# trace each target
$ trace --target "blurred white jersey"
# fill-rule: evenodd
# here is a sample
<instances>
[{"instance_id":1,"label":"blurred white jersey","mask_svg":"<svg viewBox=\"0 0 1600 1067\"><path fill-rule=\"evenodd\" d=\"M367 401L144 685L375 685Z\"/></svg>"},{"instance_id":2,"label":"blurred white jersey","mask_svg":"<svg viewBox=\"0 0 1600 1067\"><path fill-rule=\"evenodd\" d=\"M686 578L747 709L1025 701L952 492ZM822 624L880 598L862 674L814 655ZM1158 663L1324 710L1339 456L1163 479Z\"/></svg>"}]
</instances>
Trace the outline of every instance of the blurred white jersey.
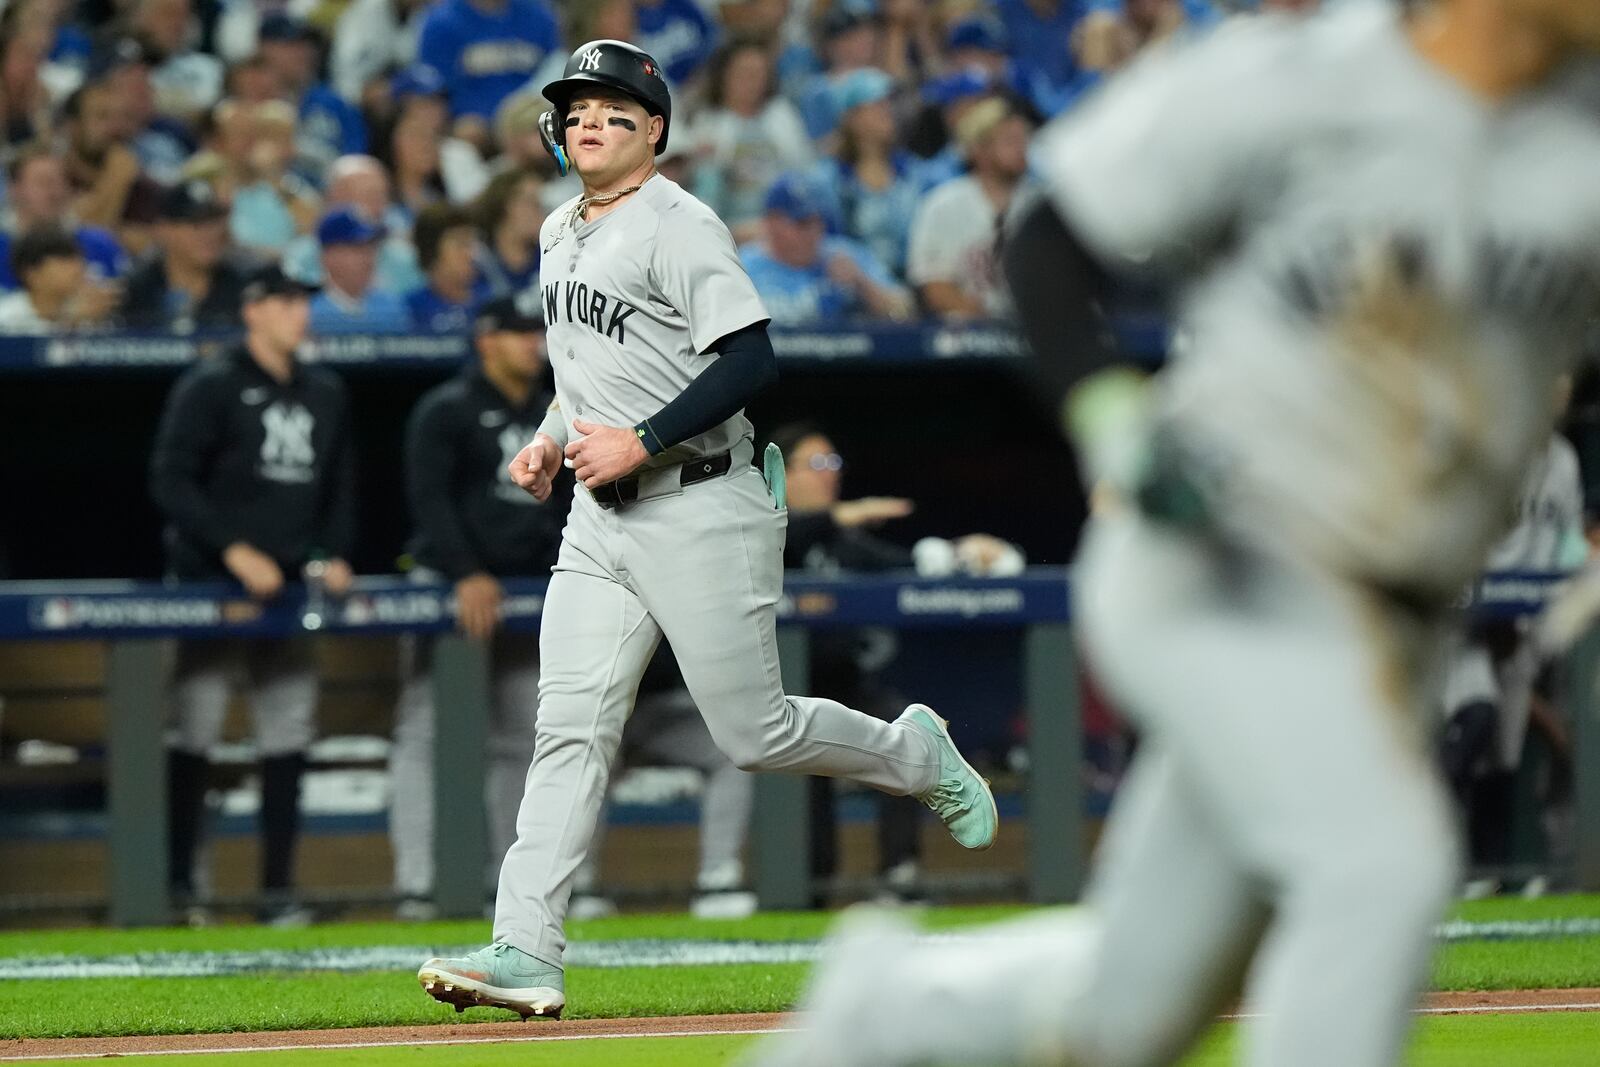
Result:
<instances>
[{"instance_id":1,"label":"blurred white jersey","mask_svg":"<svg viewBox=\"0 0 1600 1067\"><path fill-rule=\"evenodd\" d=\"M1474 96L1412 49L1395 4L1351 2L1312 18L1270 16L1237 20L1198 42L1151 53L1092 100L1040 134L1035 158L1064 217L1109 264L1172 266L1194 278L1183 294L1180 342L1161 384L1162 416L1215 479L1213 509L1240 537L1364 580L1446 598L1474 575L1513 508L1522 477L1549 438L1553 379L1576 356L1585 322L1600 304L1600 122L1581 106L1581 78L1497 104Z\"/></svg>"},{"instance_id":2,"label":"blurred white jersey","mask_svg":"<svg viewBox=\"0 0 1600 1067\"><path fill-rule=\"evenodd\" d=\"M1565 438L1554 434L1525 476L1513 526L1491 547L1486 570L1544 572L1574 569L1582 564L1587 554L1584 525L1581 475L1576 451Z\"/></svg>"}]
</instances>

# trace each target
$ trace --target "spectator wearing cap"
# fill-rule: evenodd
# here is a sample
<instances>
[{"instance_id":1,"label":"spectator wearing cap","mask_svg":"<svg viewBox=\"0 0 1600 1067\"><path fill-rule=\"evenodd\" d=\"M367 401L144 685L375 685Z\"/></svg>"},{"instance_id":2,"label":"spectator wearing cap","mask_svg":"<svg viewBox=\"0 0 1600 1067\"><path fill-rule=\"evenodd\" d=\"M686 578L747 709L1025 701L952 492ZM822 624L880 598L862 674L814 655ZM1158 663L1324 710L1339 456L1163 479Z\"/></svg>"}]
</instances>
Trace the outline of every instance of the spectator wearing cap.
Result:
<instances>
[{"instance_id":1,"label":"spectator wearing cap","mask_svg":"<svg viewBox=\"0 0 1600 1067\"><path fill-rule=\"evenodd\" d=\"M334 26L329 63L333 87L348 103L364 109L371 103L370 91L391 70L408 66L416 61L421 26L431 0L355 0L343 10Z\"/></svg>"},{"instance_id":2,"label":"spectator wearing cap","mask_svg":"<svg viewBox=\"0 0 1600 1067\"><path fill-rule=\"evenodd\" d=\"M72 192L64 159L47 145L36 144L26 147L13 157L7 169L9 217L5 229L0 232L0 289L18 289L20 281L10 268L10 247L14 236L44 224L60 225L72 235L84 257L89 281L103 282L119 279L128 269L128 257L114 236L103 228L74 223L72 216Z\"/></svg>"},{"instance_id":3,"label":"spectator wearing cap","mask_svg":"<svg viewBox=\"0 0 1600 1067\"><path fill-rule=\"evenodd\" d=\"M828 7L819 28L825 65L823 71L809 78L801 88L797 101L808 135L819 140L832 133L839 119L833 85L837 79L855 70L884 68L886 54L884 20L876 0L835 0Z\"/></svg>"},{"instance_id":4,"label":"spectator wearing cap","mask_svg":"<svg viewBox=\"0 0 1600 1067\"><path fill-rule=\"evenodd\" d=\"M765 192L782 172L806 167L812 157L811 143L796 108L777 92L771 49L759 40L741 39L726 44L711 59L707 69L706 99L689 124L685 141L698 161L693 192L721 217L740 243L759 237Z\"/></svg>"},{"instance_id":5,"label":"spectator wearing cap","mask_svg":"<svg viewBox=\"0 0 1600 1067\"><path fill-rule=\"evenodd\" d=\"M1031 124L1000 98L990 97L966 113L956 129L956 138L971 172L934 188L920 205L911 231L907 273L927 310L942 319L964 319L1002 314L1008 306L995 257L999 226L1013 198L1025 180Z\"/></svg>"},{"instance_id":6,"label":"spectator wearing cap","mask_svg":"<svg viewBox=\"0 0 1600 1067\"><path fill-rule=\"evenodd\" d=\"M405 332L412 325L405 304L397 295L374 288L379 252L386 235L382 225L366 218L358 209L343 205L325 215L316 229L321 250L323 289L311 299L311 329L316 335Z\"/></svg>"},{"instance_id":7,"label":"spectator wearing cap","mask_svg":"<svg viewBox=\"0 0 1600 1067\"><path fill-rule=\"evenodd\" d=\"M156 221L162 188L144 174L137 156L126 140L125 109L111 82L101 81L86 83L67 98L63 113L63 160L73 193L73 212L81 224L110 230L130 253L139 253L148 244L150 229Z\"/></svg>"},{"instance_id":8,"label":"spectator wearing cap","mask_svg":"<svg viewBox=\"0 0 1600 1067\"><path fill-rule=\"evenodd\" d=\"M889 103L894 87L892 79L882 71L865 69L851 72L835 82L836 104L841 120L832 155L818 162L812 175L825 199L830 216L839 219L846 234L866 244L880 261L898 276L903 276L909 231L920 199L931 186L924 164L899 144L894 114Z\"/></svg>"},{"instance_id":9,"label":"spectator wearing cap","mask_svg":"<svg viewBox=\"0 0 1600 1067\"><path fill-rule=\"evenodd\" d=\"M1020 66L1011 59L1004 24L991 15L971 15L951 23L944 40L945 69L950 72L983 72L993 90L1007 95L1015 103L1024 104L1038 115L1054 113L1061 105L1057 88L1043 82L1031 83Z\"/></svg>"},{"instance_id":10,"label":"spectator wearing cap","mask_svg":"<svg viewBox=\"0 0 1600 1067\"><path fill-rule=\"evenodd\" d=\"M546 216L542 201L542 183L535 171L507 171L493 179L473 207L481 240L477 247L478 271L495 297L514 296L537 286L540 257L540 229Z\"/></svg>"},{"instance_id":11,"label":"spectator wearing cap","mask_svg":"<svg viewBox=\"0 0 1600 1067\"><path fill-rule=\"evenodd\" d=\"M133 0L124 31L137 37L151 53L152 63L150 78L157 111L173 120L192 126L218 102L223 92L224 66L216 56L196 49L198 26L190 0Z\"/></svg>"},{"instance_id":12,"label":"spectator wearing cap","mask_svg":"<svg viewBox=\"0 0 1600 1067\"><path fill-rule=\"evenodd\" d=\"M559 27L553 11L544 0L439 0L426 14L419 37L418 59L439 71L444 77L455 134L481 147L487 147L490 120L502 100L528 83L545 64L564 64Z\"/></svg>"},{"instance_id":13,"label":"spectator wearing cap","mask_svg":"<svg viewBox=\"0 0 1600 1067\"><path fill-rule=\"evenodd\" d=\"M364 218L379 223L387 235L379 245L374 289L401 298L425 285L425 278L418 264L416 250L410 240L411 221L409 215L391 202L389 175L379 161L370 156L354 155L339 158L328 168L325 204L328 211L341 207L354 207ZM283 261L287 270L296 277L316 281L322 279L321 248L314 235L303 235L292 240L284 253Z\"/></svg>"},{"instance_id":14,"label":"spectator wearing cap","mask_svg":"<svg viewBox=\"0 0 1600 1067\"><path fill-rule=\"evenodd\" d=\"M476 265L477 232L470 214L463 209L441 204L426 208L418 217L413 236L427 284L405 297L414 328L435 333L464 332L470 329L476 308L490 297L489 286L479 274Z\"/></svg>"},{"instance_id":15,"label":"spectator wearing cap","mask_svg":"<svg viewBox=\"0 0 1600 1067\"><path fill-rule=\"evenodd\" d=\"M906 319L914 308L911 296L865 246L851 239L826 235L825 203L812 182L801 174L782 176L770 191L765 202L764 239L741 247L741 259L776 325L805 325L851 317Z\"/></svg>"},{"instance_id":16,"label":"spectator wearing cap","mask_svg":"<svg viewBox=\"0 0 1600 1067\"><path fill-rule=\"evenodd\" d=\"M676 87L686 87L709 59L718 43L718 28L701 5L693 0L637 0L635 16L637 24L636 34L630 40L657 60L669 82Z\"/></svg>"},{"instance_id":17,"label":"spectator wearing cap","mask_svg":"<svg viewBox=\"0 0 1600 1067\"><path fill-rule=\"evenodd\" d=\"M88 280L85 257L74 235L62 226L46 222L22 232L9 247L9 270L20 280L22 289L0 296L0 333L45 336L104 325L118 298L114 287Z\"/></svg>"},{"instance_id":18,"label":"spectator wearing cap","mask_svg":"<svg viewBox=\"0 0 1600 1067\"><path fill-rule=\"evenodd\" d=\"M279 257L295 235L308 232L318 216L320 204L315 190L291 169L296 149L296 113L285 101L274 100L244 106L244 127L248 132L232 198L229 232L237 248L262 257Z\"/></svg>"},{"instance_id":19,"label":"spectator wearing cap","mask_svg":"<svg viewBox=\"0 0 1600 1067\"><path fill-rule=\"evenodd\" d=\"M129 35L114 35L102 40L91 57L86 87L103 83L110 91L120 111L118 134L134 152L144 174L163 187L176 183L187 160L197 147L193 132L184 122L162 113L158 108L151 74L158 57L139 38Z\"/></svg>"},{"instance_id":20,"label":"spectator wearing cap","mask_svg":"<svg viewBox=\"0 0 1600 1067\"><path fill-rule=\"evenodd\" d=\"M151 453L151 493L166 522L167 573L176 580L237 580L253 600L270 601L315 561L326 591L337 597L349 591L353 575L345 560L354 540L356 483L347 392L335 372L296 359L308 327L308 289L274 264L247 276L239 292L245 339L214 359L200 360L180 377L168 396ZM168 875L176 905L198 905L194 877L211 753L218 743L235 679L242 677L251 707L259 764L262 920L303 924L310 916L294 900L294 856L299 827L299 792L308 749L314 738L318 685L311 639L303 638L191 640L179 642L170 690L172 702L168 757Z\"/></svg>"},{"instance_id":21,"label":"spectator wearing cap","mask_svg":"<svg viewBox=\"0 0 1600 1067\"><path fill-rule=\"evenodd\" d=\"M338 156L368 151L367 129L360 111L318 79L323 39L310 24L279 11L262 18L259 35L259 54L278 74L282 92L295 109L298 120L296 143L297 164L306 177L316 179Z\"/></svg>"},{"instance_id":22,"label":"spectator wearing cap","mask_svg":"<svg viewBox=\"0 0 1600 1067\"><path fill-rule=\"evenodd\" d=\"M511 482L507 467L518 451L531 440L554 397L544 385L544 326L534 292L530 304L508 297L490 301L477 310L472 322L475 356L457 377L428 391L416 405L407 424L404 461L413 534L408 546L413 580L454 585L458 631L489 643L492 724L484 783L491 860L484 873L486 888L494 885L501 859L514 839L523 781L533 752L539 678L538 635L503 631L498 616L505 578L548 576L556 557L569 500L564 490L541 504ZM395 890L403 902L401 916L414 916L433 892L433 744L436 716L431 675L436 638L419 636L403 643L402 677L391 760L391 775L408 786L394 793L389 827L395 858Z\"/></svg>"},{"instance_id":23,"label":"spectator wearing cap","mask_svg":"<svg viewBox=\"0 0 1600 1067\"><path fill-rule=\"evenodd\" d=\"M120 319L132 329L187 333L199 329L228 329L238 326L243 276L228 258L228 207L205 182L191 181L171 188L162 199L156 233L157 251L135 267L128 275Z\"/></svg>"}]
</instances>

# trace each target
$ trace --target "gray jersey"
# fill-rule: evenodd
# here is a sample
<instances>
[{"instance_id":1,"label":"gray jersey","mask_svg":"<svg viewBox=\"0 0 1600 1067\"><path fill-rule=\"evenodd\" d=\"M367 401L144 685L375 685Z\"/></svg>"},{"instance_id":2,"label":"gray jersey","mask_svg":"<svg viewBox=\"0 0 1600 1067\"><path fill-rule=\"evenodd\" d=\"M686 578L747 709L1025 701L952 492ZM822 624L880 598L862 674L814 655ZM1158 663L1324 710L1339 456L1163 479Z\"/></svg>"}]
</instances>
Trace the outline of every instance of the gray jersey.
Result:
<instances>
[{"instance_id":1,"label":"gray jersey","mask_svg":"<svg viewBox=\"0 0 1600 1067\"><path fill-rule=\"evenodd\" d=\"M1577 455L1570 442L1558 435L1552 435L1546 449L1537 457L1525 478L1514 524L1489 551L1488 570L1552 571L1573 569L1583 563L1587 552L1584 530L1581 479Z\"/></svg>"},{"instance_id":2,"label":"gray jersey","mask_svg":"<svg viewBox=\"0 0 1600 1067\"><path fill-rule=\"evenodd\" d=\"M1169 265L1194 272L1183 297L1181 342L1161 387L1162 415L1217 474L1217 510L1241 535L1362 578L1448 595L1475 572L1511 509L1523 474L1547 438L1553 377L1574 358L1584 321L1600 300L1600 133L1568 82L1497 105L1479 99L1432 67L1411 48L1395 4L1352 2L1312 18L1265 17L1236 21L1196 44L1156 51L1040 136L1036 160L1060 209L1097 252L1112 263Z\"/></svg>"},{"instance_id":3,"label":"gray jersey","mask_svg":"<svg viewBox=\"0 0 1600 1067\"><path fill-rule=\"evenodd\" d=\"M717 355L707 351L718 339L769 317L740 261L728 229L710 208L659 173L616 209L594 221L572 220L576 197L553 212L542 226L540 283L561 423L548 418L543 428L564 445L571 438L574 418L603 425L630 427L651 416L681 393ZM710 430L650 459L646 469L727 451L754 432L741 412Z\"/></svg>"}]
</instances>

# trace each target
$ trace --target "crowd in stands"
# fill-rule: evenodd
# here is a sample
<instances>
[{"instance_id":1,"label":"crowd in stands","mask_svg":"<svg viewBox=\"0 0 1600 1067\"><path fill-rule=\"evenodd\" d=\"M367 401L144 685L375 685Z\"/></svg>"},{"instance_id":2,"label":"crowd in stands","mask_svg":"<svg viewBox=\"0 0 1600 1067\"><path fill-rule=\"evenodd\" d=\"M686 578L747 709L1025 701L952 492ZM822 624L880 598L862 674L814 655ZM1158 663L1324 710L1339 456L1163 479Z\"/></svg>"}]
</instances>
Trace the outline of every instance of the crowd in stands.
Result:
<instances>
[{"instance_id":1,"label":"crowd in stands","mask_svg":"<svg viewBox=\"0 0 1600 1067\"><path fill-rule=\"evenodd\" d=\"M990 317L1005 307L991 264L996 223L1027 178L1027 136L1151 42L1197 31L1248 0L9 0L0 7L0 173L0 331L22 335L110 329L169 332L237 328L239 278L262 261L281 262L296 277L324 285L313 320L317 333L460 330L478 303L537 283L539 223L579 189L574 176L559 178L538 140L541 93L577 43L603 37L630 40L654 54L671 82L676 108L663 171L712 205L730 225L778 325L857 317ZM1316 0L1259 0L1264 7L1310 7Z\"/></svg>"}]
</instances>

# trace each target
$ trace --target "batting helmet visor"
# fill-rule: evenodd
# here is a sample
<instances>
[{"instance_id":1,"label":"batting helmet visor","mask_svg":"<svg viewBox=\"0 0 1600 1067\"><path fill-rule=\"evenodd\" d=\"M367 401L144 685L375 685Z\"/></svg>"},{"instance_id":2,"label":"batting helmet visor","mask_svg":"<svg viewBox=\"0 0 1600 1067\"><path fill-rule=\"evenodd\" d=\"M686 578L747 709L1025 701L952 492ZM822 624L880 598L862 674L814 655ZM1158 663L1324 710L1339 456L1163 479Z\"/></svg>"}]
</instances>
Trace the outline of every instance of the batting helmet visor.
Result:
<instances>
[{"instance_id":1,"label":"batting helmet visor","mask_svg":"<svg viewBox=\"0 0 1600 1067\"><path fill-rule=\"evenodd\" d=\"M587 87L598 85L619 90L639 102L650 114L663 117L662 135L653 149L658 156L666 149L671 119L671 98L659 66L650 55L628 43L614 40L597 40L579 47L566 62L563 77L543 87L543 95L554 104L559 119L545 135L546 145L559 160L566 156L565 135L565 115L572 97Z\"/></svg>"}]
</instances>

